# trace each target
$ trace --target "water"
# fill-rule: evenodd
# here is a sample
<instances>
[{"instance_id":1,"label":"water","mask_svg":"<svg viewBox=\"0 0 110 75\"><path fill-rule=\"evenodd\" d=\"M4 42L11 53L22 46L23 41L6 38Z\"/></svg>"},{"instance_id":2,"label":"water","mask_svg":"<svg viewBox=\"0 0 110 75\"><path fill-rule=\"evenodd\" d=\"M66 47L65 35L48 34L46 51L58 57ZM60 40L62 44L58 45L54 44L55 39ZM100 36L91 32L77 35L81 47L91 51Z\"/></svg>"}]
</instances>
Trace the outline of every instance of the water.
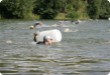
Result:
<instances>
[{"instance_id":1,"label":"water","mask_svg":"<svg viewBox=\"0 0 110 75\"><path fill-rule=\"evenodd\" d=\"M7 21L0 21L0 72L4 75L107 75L110 71L110 21L103 20L95 21L88 21L82 22L78 24L66 23L66 25L58 26L56 26L52 25L56 23L59 21L41 21L46 24L44 27L37 29L29 29L29 26L35 23L37 21L23 21L9 20ZM32 36L33 38L33 33L37 31L38 30L42 31L43 30L47 30L49 29L57 29L61 30L63 37L62 41L61 42L50 46L40 45L36 45L33 41Z\"/></svg>"}]
</instances>

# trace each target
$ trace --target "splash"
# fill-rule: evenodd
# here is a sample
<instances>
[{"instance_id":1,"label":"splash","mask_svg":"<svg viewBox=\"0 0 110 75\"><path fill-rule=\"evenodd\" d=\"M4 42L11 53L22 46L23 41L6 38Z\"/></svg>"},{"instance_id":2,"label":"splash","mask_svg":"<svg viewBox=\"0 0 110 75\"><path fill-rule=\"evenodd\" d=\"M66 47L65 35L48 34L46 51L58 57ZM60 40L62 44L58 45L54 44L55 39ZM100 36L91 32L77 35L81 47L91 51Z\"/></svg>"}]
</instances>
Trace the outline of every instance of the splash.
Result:
<instances>
[{"instance_id":1,"label":"splash","mask_svg":"<svg viewBox=\"0 0 110 75\"><path fill-rule=\"evenodd\" d=\"M10 40L7 40L6 43L9 44L14 43Z\"/></svg>"},{"instance_id":2,"label":"splash","mask_svg":"<svg viewBox=\"0 0 110 75\"><path fill-rule=\"evenodd\" d=\"M78 30L76 29L72 30L68 28L66 28L65 27L64 32L78 32Z\"/></svg>"}]
</instances>

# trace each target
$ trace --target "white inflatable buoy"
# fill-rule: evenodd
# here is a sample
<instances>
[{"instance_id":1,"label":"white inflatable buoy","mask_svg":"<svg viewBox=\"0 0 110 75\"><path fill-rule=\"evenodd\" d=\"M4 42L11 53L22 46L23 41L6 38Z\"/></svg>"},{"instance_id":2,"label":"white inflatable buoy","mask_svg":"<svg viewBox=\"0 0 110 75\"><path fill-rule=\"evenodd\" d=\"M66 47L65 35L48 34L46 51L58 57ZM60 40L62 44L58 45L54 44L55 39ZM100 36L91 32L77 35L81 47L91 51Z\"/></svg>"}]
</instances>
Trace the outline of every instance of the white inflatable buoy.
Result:
<instances>
[{"instance_id":1,"label":"white inflatable buoy","mask_svg":"<svg viewBox=\"0 0 110 75\"><path fill-rule=\"evenodd\" d=\"M72 29L66 28L65 27L64 32L78 32L78 29L70 30Z\"/></svg>"},{"instance_id":2,"label":"white inflatable buoy","mask_svg":"<svg viewBox=\"0 0 110 75\"><path fill-rule=\"evenodd\" d=\"M31 29L33 29L36 28L32 25L28 27Z\"/></svg>"},{"instance_id":3,"label":"white inflatable buoy","mask_svg":"<svg viewBox=\"0 0 110 75\"><path fill-rule=\"evenodd\" d=\"M2 0L0 0L1 3Z\"/></svg>"},{"instance_id":4,"label":"white inflatable buoy","mask_svg":"<svg viewBox=\"0 0 110 75\"><path fill-rule=\"evenodd\" d=\"M56 29L52 29L54 30L48 30L39 32L37 38L36 36L38 42L39 41L43 41L44 36L50 36L53 40L55 42L60 42L62 39L62 35L60 31Z\"/></svg>"},{"instance_id":5,"label":"white inflatable buoy","mask_svg":"<svg viewBox=\"0 0 110 75\"><path fill-rule=\"evenodd\" d=\"M110 20L110 18L107 19Z\"/></svg>"},{"instance_id":6,"label":"white inflatable buoy","mask_svg":"<svg viewBox=\"0 0 110 75\"><path fill-rule=\"evenodd\" d=\"M110 73L108 74L109 75L110 75Z\"/></svg>"},{"instance_id":7,"label":"white inflatable buoy","mask_svg":"<svg viewBox=\"0 0 110 75\"><path fill-rule=\"evenodd\" d=\"M0 73L0 75L2 75L2 73Z\"/></svg>"}]
</instances>

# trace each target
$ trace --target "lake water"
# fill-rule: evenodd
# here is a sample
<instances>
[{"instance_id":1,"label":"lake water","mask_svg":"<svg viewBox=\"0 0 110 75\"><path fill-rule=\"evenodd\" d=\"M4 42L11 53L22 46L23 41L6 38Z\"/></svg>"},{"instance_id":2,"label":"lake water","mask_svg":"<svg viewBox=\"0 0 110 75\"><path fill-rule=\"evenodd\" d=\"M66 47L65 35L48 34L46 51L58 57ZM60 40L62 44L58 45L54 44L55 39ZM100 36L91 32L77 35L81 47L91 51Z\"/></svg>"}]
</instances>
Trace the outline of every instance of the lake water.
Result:
<instances>
[{"instance_id":1,"label":"lake water","mask_svg":"<svg viewBox=\"0 0 110 75\"><path fill-rule=\"evenodd\" d=\"M10 20L4 21L0 21L0 72L4 75L107 75L110 71L110 21L106 20L89 21L85 21L81 22L78 24L73 24L67 21L65 25L63 25L57 26L52 24L55 24L59 21L55 21L51 20L52 21L45 20L47 21L42 20L43 23L47 25L38 28L36 29L29 29L29 26L34 24L36 21L30 21ZM63 37L61 42L49 46L45 45L36 45L33 41L33 33L37 31L49 30L50 29L57 29L61 30L62 34Z\"/></svg>"}]
</instances>

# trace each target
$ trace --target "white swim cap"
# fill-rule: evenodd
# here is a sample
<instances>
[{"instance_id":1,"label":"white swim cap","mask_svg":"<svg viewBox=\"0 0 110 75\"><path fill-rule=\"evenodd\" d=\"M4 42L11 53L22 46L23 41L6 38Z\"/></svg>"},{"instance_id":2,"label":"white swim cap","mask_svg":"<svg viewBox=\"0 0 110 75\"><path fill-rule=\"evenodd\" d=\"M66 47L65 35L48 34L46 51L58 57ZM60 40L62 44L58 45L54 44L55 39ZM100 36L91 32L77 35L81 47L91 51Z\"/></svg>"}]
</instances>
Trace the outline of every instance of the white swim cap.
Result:
<instances>
[{"instance_id":1,"label":"white swim cap","mask_svg":"<svg viewBox=\"0 0 110 75\"><path fill-rule=\"evenodd\" d=\"M29 28L32 29L34 29L34 26L31 25Z\"/></svg>"},{"instance_id":2,"label":"white swim cap","mask_svg":"<svg viewBox=\"0 0 110 75\"><path fill-rule=\"evenodd\" d=\"M50 39L52 39L51 36L44 36L44 38L45 40Z\"/></svg>"}]
</instances>

